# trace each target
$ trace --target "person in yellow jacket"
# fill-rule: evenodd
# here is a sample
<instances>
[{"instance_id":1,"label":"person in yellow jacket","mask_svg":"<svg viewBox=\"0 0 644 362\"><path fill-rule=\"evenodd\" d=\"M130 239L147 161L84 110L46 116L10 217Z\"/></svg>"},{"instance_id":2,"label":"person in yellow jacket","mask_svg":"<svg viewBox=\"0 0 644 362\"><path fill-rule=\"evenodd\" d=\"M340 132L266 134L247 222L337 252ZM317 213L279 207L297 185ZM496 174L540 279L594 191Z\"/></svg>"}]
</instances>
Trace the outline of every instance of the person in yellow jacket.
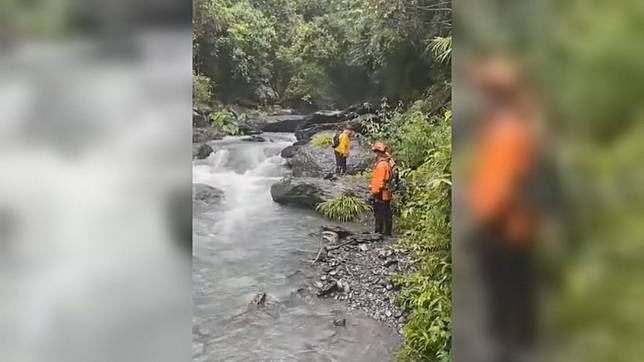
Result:
<instances>
[{"instance_id":1,"label":"person in yellow jacket","mask_svg":"<svg viewBox=\"0 0 644 362\"><path fill-rule=\"evenodd\" d=\"M373 170L372 178L369 186L373 203L373 207L375 220L375 232L388 236L392 235L393 216L391 207L392 191L388 189L388 184L391 177L392 167L391 155L387 151L386 146L381 142L377 142L372 145L371 149L377 155Z\"/></svg>"},{"instance_id":2,"label":"person in yellow jacket","mask_svg":"<svg viewBox=\"0 0 644 362\"><path fill-rule=\"evenodd\" d=\"M337 141L337 145L334 147L336 163L336 174L345 174L347 170L347 158L349 154L350 144L352 133L350 129L345 128L339 135Z\"/></svg>"}]
</instances>

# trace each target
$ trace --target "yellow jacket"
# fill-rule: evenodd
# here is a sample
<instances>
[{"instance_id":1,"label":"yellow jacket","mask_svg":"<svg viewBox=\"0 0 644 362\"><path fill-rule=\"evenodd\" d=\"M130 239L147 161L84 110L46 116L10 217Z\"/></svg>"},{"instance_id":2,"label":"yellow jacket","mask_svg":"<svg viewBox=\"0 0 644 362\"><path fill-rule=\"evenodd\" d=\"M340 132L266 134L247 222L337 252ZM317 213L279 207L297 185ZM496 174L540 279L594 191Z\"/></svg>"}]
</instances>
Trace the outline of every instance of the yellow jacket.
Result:
<instances>
[{"instance_id":1,"label":"yellow jacket","mask_svg":"<svg viewBox=\"0 0 644 362\"><path fill-rule=\"evenodd\" d=\"M339 144L335 149L335 151L341 154L346 157L349 153L350 143L350 136L348 131L344 131L340 134L339 139Z\"/></svg>"}]
</instances>

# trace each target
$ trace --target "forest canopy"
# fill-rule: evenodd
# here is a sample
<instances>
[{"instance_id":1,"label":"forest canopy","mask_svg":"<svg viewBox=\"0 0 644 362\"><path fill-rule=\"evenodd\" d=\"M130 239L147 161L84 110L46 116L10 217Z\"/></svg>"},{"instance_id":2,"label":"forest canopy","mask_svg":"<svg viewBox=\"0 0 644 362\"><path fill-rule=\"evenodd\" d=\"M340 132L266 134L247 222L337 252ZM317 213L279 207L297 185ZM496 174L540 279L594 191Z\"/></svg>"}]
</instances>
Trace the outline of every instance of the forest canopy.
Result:
<instances>
[{"instance_id":1,"label":"forest canopy","mask_svg":"<svg viewBox=\"0 0 644 362\"><path fill-rule=\"evenodd\" d=\"M441 0L321 0L195 0L193 22L194 70L195 76L209 79L214 98L219 102L264 105L277 104L288 107L312 109L342 107L354 103L383 98L410 101L420 96L430 85L443 80L449 75L449 65L433 55L436 37L448 38L450 31L450 4Z\"/></svg>"}]
</instances>

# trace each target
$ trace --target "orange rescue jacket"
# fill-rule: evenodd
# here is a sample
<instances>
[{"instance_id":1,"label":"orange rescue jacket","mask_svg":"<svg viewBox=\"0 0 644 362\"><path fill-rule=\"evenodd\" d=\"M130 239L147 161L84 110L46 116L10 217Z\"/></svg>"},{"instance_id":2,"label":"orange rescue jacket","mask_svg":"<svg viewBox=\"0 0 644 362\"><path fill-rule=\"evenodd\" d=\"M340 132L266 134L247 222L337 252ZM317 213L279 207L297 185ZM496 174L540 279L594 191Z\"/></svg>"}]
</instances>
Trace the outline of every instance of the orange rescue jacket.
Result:
<instances>
[{"instance_id":1,"label":"orange rescue jacket","mask_svg":"<svg viewBox=\"0 0 644 362\"><path fill-rule=\"evenodd\" d=\"M372 194L377 195L378 198L383 201L387 201L391 200L392 196L392 191L387 189L387 182L389 181L391 174L391 166L388 158L381 158L376 161L373 171L372 178L370 184L370 189Z\"/></svg>"},{"instance_id":2,"label":"orange rescue jacket","mask_svg":"<svg viewBox=\"0 0 644 362\"><path fill-rule=\"evenodd\" d=\"M516 242L526 241L534 236L536 217L533 210L523 197L522 192L522 186L526 178L530 176L534 163L534 139L530 130L521 120L510 117L505 117L493 121L482 133L476 151L475 167L470 190L470 207L475 220L480 224L497 224L506 237Z\"/></svg>"}]
</instances>

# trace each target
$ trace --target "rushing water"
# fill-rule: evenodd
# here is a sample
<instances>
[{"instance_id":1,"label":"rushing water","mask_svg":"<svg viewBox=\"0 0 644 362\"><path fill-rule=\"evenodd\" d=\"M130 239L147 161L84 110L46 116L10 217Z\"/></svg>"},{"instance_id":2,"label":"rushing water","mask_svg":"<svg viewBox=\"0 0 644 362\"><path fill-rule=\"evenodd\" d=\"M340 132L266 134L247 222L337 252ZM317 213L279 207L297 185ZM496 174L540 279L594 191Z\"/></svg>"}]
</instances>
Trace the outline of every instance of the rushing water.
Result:
<instances>
[{"instance_id":1,"label":"rushing water","mask_svg":"<svg viewBox=\"0 0 644 362\"><path fill-rule=\"evenodd\" d=\"M318 238L314 234L323 222L313 212L277 205L270 198L270 186L288 172L278 153L295 140L288 134L263 134L269 141L261 143L249 143L234 137L211 143L215 151L208 159L193 161L193 182L208 184L224 191L225 198L222 204L214 208L195 207L193 217L193 361L390 361L399 339L379 323L358 312L347 314L345 306L334 301L301 298L295 291L312 273L309 261L317 250ZM265 311L247 311L248 302L261 290L268 294L269 304ZM336 318L347 318L347 327L335 327L332 322Z\"/></svg>"}]
</instances>

